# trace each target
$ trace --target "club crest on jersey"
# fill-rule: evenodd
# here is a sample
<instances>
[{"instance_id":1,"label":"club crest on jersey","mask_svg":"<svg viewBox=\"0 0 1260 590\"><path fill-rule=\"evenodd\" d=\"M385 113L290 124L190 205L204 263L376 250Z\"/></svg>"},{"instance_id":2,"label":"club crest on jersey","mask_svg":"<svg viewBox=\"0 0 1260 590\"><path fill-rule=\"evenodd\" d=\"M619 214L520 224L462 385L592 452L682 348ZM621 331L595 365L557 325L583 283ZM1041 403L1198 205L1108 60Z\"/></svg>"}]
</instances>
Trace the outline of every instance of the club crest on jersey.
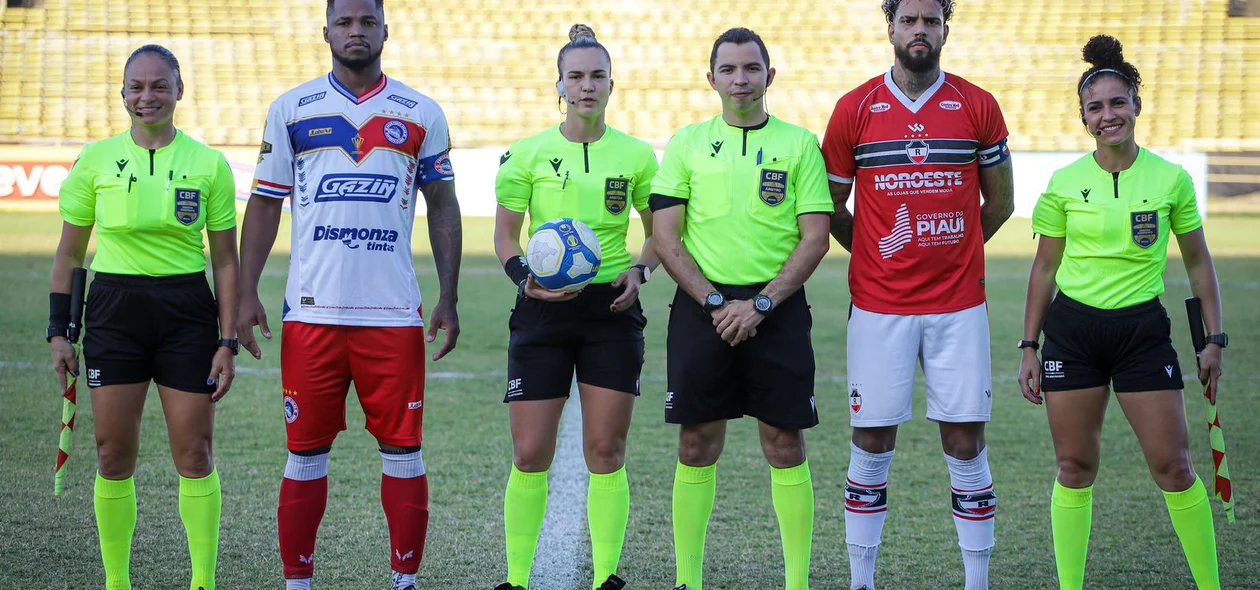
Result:
<instances>
[{"instance_id":1,"label":"club crest on jersey","mask_svg":"<svg viewBox=\"0 0 1260 590\"><path fill-rule=\"evenodd\" d=\"M849 397L850 403L850 407L853 413L859 413L862 407L863 402L862 397L858 390L853 388Z\"/></svg>"},{"instance_id":2,"label":"club crest on jersey","mask_svg":"<svg viewBox=\"0 0 1260 590\"><path fill-rule=\"evenodd\" d=\"M923 140L915 140L906 145L906 152L910 160L917 165L922 164L928 159L930 148L928 143Z\"/></svg>"},{"instance_id":3,"label":"club crest on jersey","mask_svg":"<svg viewBox=\"0 0 1260 590\"><path fill-rule=\"evenodd\" d=\"M606 178L605 183L605 194L604 203L607 210L614 215L618 215L626 209L630 187L630 180L625 178Z\"/></svg>"},{"instance_id":4,"label":"club crest on jersey","mask_svg":"<svg viewBox=\"0 0 1260 590\"><path fill-rule=\"evenodd\" d=\"M394 145L402 145L409 139L409 133L405 124L397 120L390 120L383 125L383 134L387 141Z\"/></svg>"},{"instance_id":5,"label":"club crest on jersey","mask_svg":"<svg viewBox=\"0 0 1260 590\"><path fill-rule=\"evenodd\" d=\"M196 189L176 189L174 197L175 199L175 217L184 225L189 226L196 222L199 217L201 205L200 190Z\"/></svg>"},{"instance_id":6,"label":"club crest on jersey","mask_svg":"<svg viewBox=\"0 0 1260 590\"><path fill-rule=\"evenodd\" d=\"M961 492L957 490L952 490L952 498L953 510L956 516L970 520L987 520L994 517L997 509L997 496L991 487L983 490L971 492Z\"/></svg>"},{"instance_id":7,"label":"club crest on jersey","mask_svg":"<svg viewBox=\"0 0 1260 590\"><path fill-rule=\"evenodd\" d=\"M785 171L766 169L762 169L761 174L759 195L762 201L771 206L776 206L783 202L786 198L786 190L788 179L788 173Z\"/></svg>"},{"instance_id":8,"label":"club crest on jersey","mask_svg":"<svg viewBox=\"0 0 1260 590\"><path fill-rule=\"evenodd\" d=\"M1131 212L1131 233L1133 241L1141 248L1148 248L1158 241L1159 232L1158 215L1156 211L1143 211L1139 212Z\"/></svg>"}]
</instances>

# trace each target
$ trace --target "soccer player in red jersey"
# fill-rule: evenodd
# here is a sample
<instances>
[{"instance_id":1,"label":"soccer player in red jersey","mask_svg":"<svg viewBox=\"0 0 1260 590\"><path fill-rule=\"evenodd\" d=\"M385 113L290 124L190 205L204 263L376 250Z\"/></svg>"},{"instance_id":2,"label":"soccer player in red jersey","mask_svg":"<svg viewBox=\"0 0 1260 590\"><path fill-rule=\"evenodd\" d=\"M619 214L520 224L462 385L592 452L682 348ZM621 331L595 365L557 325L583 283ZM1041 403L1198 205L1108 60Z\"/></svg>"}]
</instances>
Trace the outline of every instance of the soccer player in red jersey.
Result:
<instances>
[{"instance_id":1,"label":"soccer player in red jersey","mask_svg":"<svg viewBox=\"0 0 1260 590\"><path fill-rule=\"evenodd\" d=\"M989 93L940 69L939 61L955 3L951 0L883 0L889 36L896 57L894 67L846 94L835 106L822 146L836 209L831 234L852 253L849 274L852 302L847 351L848 393L853 433L846 491L846 536L851 565L851 588L873 590L875 559L888 506L888 477L898 425L910 419L916 362L924 368L928 419L938 423L952 487L952 509L965 565L967 590L987 588L988 558L994 544L995 495L986 455L984 429L992 406L988 322L985 302L983 245L1013 212L1013 174L1006 145L1007 131L997 103ZM844 208L856 185L853 215Z\"/></svg>"},{"instance_id":2,"label":"soccer player in red jersey","mask_svg":"<svg viewBox=\"0 0 1260 590\"><path fill-rule=\"evenodd\" d=\"M382 73L380 55L388 35L382 0L328 0L324 35L333 55L332 71L282 94L270 107L252 193L243 224L242 302L238 323L242 346L261 357L252 329L258 325L269 339L270 333L256 287L276 235L282 204L288 197L293 216L292 247L284 305L281 365L288 454L278 508L279 546L288 590L309 590L313 573L316 534L327 503L328 458L334 439L346 426L346 397L352 380L365 414L367 430L377 439L382 459L381 499L389 530L393 590L414 590L428 524L428 486L421 448L426 346L441 328L447 336L434 361L454 348L460 328L456 308L462 229L449 158L449 135L445 117L437 102ZM424 196L440 291L426 332L410 246L417 192Z\"/></svg>"}]
</instances>

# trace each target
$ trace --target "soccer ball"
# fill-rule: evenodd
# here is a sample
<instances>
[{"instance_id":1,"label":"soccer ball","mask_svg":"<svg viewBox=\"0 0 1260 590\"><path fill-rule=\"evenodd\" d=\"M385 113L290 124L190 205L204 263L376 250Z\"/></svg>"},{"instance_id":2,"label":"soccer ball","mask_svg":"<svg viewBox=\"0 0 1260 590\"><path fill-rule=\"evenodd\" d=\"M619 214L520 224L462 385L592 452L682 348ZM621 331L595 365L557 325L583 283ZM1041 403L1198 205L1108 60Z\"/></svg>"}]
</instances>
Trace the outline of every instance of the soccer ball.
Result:
<instances>
[{"instance_id":1,"label":"soccer ball","mask_svg":"<svg viewBox=\"0 0 1260 590\"><path fill-rule=\"evenodd\" d=\"M569 292L580 290L592 281L598 273L602 258L602 252L598 239L592 230L582 222L569 218L558 218L542 224L529 240L526 251L526 257L529 268L539 285L549 290Z\"/></svg>"}]
</instances>

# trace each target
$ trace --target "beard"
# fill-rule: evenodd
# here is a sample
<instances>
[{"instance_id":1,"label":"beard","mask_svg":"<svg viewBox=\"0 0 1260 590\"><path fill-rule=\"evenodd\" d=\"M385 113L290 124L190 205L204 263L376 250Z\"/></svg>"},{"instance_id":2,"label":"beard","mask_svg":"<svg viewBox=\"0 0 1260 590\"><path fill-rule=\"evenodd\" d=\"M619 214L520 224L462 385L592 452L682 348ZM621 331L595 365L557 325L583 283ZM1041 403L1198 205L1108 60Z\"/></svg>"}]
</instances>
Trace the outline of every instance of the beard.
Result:
<instances>
[{"instance_id":1,"label":"beard","mask_svg":"<svg viewBox=\"0 0 1260 590\"><path fill-rule=\"evenodd\" d=\"M374 64L379 62L383 50L383 46L365 56L359 57L353 57L340 54L334 50L332 53L334 59L339 63L348 69L355 72L362 72Z\"/></svg>"},{"instance_id":2,"label":"beard","mask_svg":"<svg viewBox=\"0 0 1260 590\"><path fill-rule=\"evenodd\" d=\"M918 74L928 73L938 68L940 60L941 50L939 47L932 47L929 43L929 49L926 54L916 56L911 53L908 47L899 46L895 46L895 56L899 63L908 71ZM917 41L911 41L912 44Z\"/></svg>"}]
</instances>

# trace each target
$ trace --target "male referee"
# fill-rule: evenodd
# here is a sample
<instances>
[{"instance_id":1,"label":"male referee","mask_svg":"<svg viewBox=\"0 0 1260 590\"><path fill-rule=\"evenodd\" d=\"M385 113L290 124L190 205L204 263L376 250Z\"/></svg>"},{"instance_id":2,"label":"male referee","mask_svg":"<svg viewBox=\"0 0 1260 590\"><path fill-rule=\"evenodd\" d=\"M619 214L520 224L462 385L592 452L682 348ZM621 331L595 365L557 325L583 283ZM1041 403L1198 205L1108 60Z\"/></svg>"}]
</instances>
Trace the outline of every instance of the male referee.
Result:
<instances>
[{"instance_id":1,"label":"male referee","mask_svg":"<svg viewBox=\"0 0 1260 590\"><path fill-rule=\"evenodd\" d=\"M773 499L784 550L787 590L808 589L814 498L802 430L818 424L813 398L815 365L810 333L812 321L802 286L828 250L831 203L819 142L812 132L767 115L763 98L774 77L765 43L752 30L737 28L724 32L713 44L708 82L722 99L723 115L679 130L669 143L652 186L651 204L658 255L678 286L672 306L667 338L668 390L665 406L666 422L680 424L679 457L673 491L673 519L678 589L701 590L706 530L714 504L716 463L723 449L727 420L748 415L758 419L762 449L771 466Z\"/></svg>"}]
</instances>

